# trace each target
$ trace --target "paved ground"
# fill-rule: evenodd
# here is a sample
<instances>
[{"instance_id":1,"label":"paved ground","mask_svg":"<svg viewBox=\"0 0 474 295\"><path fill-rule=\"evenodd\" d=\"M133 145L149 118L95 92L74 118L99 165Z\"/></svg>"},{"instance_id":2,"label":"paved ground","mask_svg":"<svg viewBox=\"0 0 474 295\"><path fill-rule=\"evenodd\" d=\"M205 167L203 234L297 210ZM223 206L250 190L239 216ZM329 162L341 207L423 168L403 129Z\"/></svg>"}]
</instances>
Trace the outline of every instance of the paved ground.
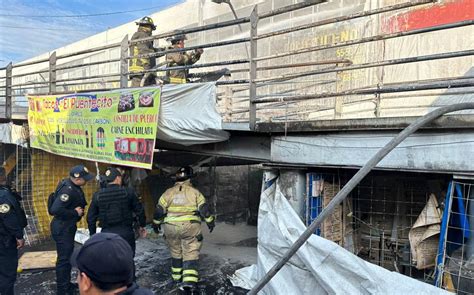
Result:
<instances>
[{"instance_id":1,"label":"paved ground","mask_svg":"<svg viewBox=\"0 0 474 295\"><path fill-rule=\"evenodd\" d=\"M233 274L236 269L255 263L257 254L256 245L256 227L243 224L232 225L224 223L218 223L213 233L209 234L207 228L203 224L204 243L199 270L202 279L201 288L201 294L246 294L245 290L233 287L227 277ZM170 271L171 256L162 238L151 233L150 238L138 240L136 261L138 282L141 286L148 288L159 294L180 294L171 284ZM25 271L18 276L16 288L17 294L54 294L55 286L55 273L53 269L43 271ZM54 243L45 243L31 250L54 250Z\"/></svg>"}]
</instances>

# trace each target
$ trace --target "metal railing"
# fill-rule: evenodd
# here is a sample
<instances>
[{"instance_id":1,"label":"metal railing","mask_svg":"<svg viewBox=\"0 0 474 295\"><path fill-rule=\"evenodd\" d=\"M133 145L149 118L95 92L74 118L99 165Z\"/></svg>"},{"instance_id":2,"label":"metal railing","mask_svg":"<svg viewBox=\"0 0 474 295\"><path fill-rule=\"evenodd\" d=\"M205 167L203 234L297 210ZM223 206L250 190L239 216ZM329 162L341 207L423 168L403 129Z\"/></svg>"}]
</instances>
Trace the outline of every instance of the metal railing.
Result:
<instances>
[{"instance_id":1,"label":"metal railing","mask_svg":"<svg viewBox=\"0 0 474 295\"><path fill-rule=\"evenodd\" d=\"M316 5L323 4L326 0L313 0L287 6L260 14L256 5L249 16L231 20L163 33L137 40L131 40L125 35L121 42L60 55L53 51L49 57L22 63L12 64L0 69L0 99L4 99L4 120L25 118L26 106L20 107L14 106L15 100L24 96L23 91L35 90L34 94L59 94L86 91L95 91L128 87L129 72L128 63L131 58L153 58L176 52L183 52L200 48L218 48L242 44L248 47L247 57L215 61L183 66L168 66L165 61L161 67L132 74L142 74L150 72L160 73L172 70L204 69L227 66L236 78L216 81L220 89L218 95L224 101L224 120L239 121L239 117L248 122L250 129L254 130L258 121L264 119L264 115L270 112L269 120L289 120L300 119L312 110L323 111L330 109L326 106L319 106L317 102L298 110L298 103L331 98L335 100L333 108L335 120L342 106L337 97L364 96L371 98L358 100L362 102L370 101L374 102L374 115L380 116L380 94L387 93L421 91L425 90L474 87L473 77L449 77L437 80L409 81L393 85L374 85L361 88L343 89L336 89L329 91L308 93L312 87L337 85L337 79L327 77L327 74L338 74L365 69L382 69L386 66L416 63L469 56L474 56L474 50L466 50L362 63L357 63L347 58L330 58L322 60L313 60L310 55L315 52L347 48L351 46L440 31L460 28L474 25L474 20L470 20L401 32L388 33L312 46L306 46L282 52L258 56L258 45L264 40L307 30L314 30L329 24L337 24L387 13L405 11L413 7L431 5L435 0L425 0L413 1L316 21L292 27L259 34L258 30L262 20ZM178 34L189 34L212 31L242 24L249 25L248 37L235 38L191 45L185 48L169 48L156 53L134 56L129 55L129 47L137 43L154 41ZM272 64L277 59L301 56L310 56L302 62L283 62ZM93 73L92 67L103 67L107 65L115 65L117 70L104 73ZM109 57L93 61L95 55L109 52ZM19 82L20 78L24 80L29 77L40 77L40 79ZM110 51L118 49L118 55L110 58ZM280 85L291 85L290 89L279 90ZM71 72L80 70L84 72L73 76L69 76ZM265 89L267 93L259 93L258 89ZM305 94L301 94L297 91L305 90ZM302 82L301 78L311 78ZM264 112L261 118L256 115ZM33 65L33 70L27 71ZM276 72L290 70L283 73Z\"/></svg>"}]
</instances>

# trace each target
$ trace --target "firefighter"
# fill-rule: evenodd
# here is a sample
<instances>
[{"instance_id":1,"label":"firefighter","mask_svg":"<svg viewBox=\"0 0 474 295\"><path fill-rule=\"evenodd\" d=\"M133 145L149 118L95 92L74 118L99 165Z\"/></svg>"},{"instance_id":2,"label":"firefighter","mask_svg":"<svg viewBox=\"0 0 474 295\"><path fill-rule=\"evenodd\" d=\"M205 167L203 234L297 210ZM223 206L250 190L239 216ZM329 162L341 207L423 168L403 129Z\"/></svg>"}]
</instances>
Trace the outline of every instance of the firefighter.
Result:
<instances>
[{"instance_id":1,"label":"firefighter","mask_svg":"<svg viewBox=\"0 0 474 295\"><path fill-rule=\"evenodd\" d=\"M111 232L119 235L129 243L134 255L135 253L135 236L133 228L134 214L138 217L140 227L139 231L142 238L147 234L144 228L146 225L146 220L143 206L142 206L134 189L122 186L123 179L121 170L114 167L108 167L105 172L104 179L107 183L106 187L102 188L94 194L87 215L87 219L90 235L96 234L96 224L99 220L99 225L102 229L102 232Z\"/></svg>"},{"instance_id":2,"label":"firefighter","mask_svg":"<svg viewBox=\"0 0 474 295\"><path fill-rule=\"evenodd\" d=\"M199 279L198 272L198 266L199 254L203 238L201 231L201 219L204 219L211 233L215 226L214 216L211 215L209 206L204 197L198 190L193 187L190 181L193 172L191 167L181 167L176 174L176 182L174 186L166 191L160 198L156 207L154 218L154 228L157 232L163 222L165 239L170 250L172 258L172 264L171 268L173 281L179 284L182 282L182 287L194 290Z\"/></svg>"},{"instance_id":3,"label":"firefighter","mask_svg":"<svg viewBox=\"0 0 474 295\"><path fill-rule=\"evenodd\" d=\"M135 23L138 25L138 30L132 36L131 40L146 38L152 36L152 31L157 30L151 17L145 16L139 21ZM129 64L129 72L139 72L150 69L154 67L156 63L154 57L142 57L138 58L134 58L130 59ZM153 40L149 40L141 43L133 43L130 47L130 55L135 56L154 53L155 49L153 45ZM129 74L132 81L132 87L140 87L141 81L145 74L146 73L139 73L135 74ZM144 86L152 85L154 82L151 75L148 75L149 78L145 81Z\"/></svg>"},{"instance_id":4,"label":"firefighter","mask_svg":"<svg viewBox=\"0 0 474 295\"><path fill-rule=\"evenodd\" d=\"M14 284L16 280L18 261L18 250L24 246L25 242L23 236L24 229L27 225L27 221L25 213L20 204L21 196L6 185L6 175L4 167L0 167L0 294L5 295L14 295Z\"/></svg>"},{"instance_id":5,"label":"firefighter","mask_svg":"<svg viewBox=\"0 0 474 295\"><path fill-rule=\"evenodd\" d=\"M170 53L166 54L166 59L168 67L181 66L191 65L197 62L200 58L203 52L203 48L197 48L193 53L188 53L183 51ZM184 69L179 70L170 70L166 72L166 79L168 83L175 84L182 84L187 82L187 77L190 70ZM166 48L171 49L184 48L184 41L187 40L186 36L183 34L178 34L166 39L171 43L171 47Z\"/></svg>"},{"instance_id":6,"label":"firefighter","mask_svg":"<svg viewBox=\"0 0 474 295\"><path fill-rule=\"evenodd\" d=\"M54 217L51 223L51 231L53 239L56 243L57 255L56 269L57 289L57 294L74 294L77 289L77 285L71 283L71 267L70 260L74 247L74 239L77 228L77 224L84 214L84 210L87 204L82 187L90 180L94 177L84 165L77 165L70 170L69 177L61 181L48 201L48 210Z\"/></svg>"}]
</instances>

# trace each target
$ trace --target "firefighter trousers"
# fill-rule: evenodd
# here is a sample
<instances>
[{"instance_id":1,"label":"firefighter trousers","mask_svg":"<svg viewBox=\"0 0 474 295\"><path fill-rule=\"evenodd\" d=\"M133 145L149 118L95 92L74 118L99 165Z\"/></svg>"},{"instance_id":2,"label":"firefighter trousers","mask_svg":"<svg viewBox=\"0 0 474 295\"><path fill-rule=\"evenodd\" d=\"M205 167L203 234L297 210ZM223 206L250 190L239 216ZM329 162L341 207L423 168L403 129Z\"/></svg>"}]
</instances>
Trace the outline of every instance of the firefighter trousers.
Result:
<instances>
[{"instance_id":1,"label":"firefighter trousers","mask_svg":"<svg viewBox=\"0 0 474 295\"><path fill-rule=\"evenodd\" d=\"M180 281L181 279L185 282L196 283L198 280L197 263L199 258L199 254L202 244L201 226L199 222L193 222L188 221L184 222L164 223L164 233L166 241L172 257L172 276L175 281Z\"/></svg>"},{"instance_id":2,"label":"firefighter trousers","mask_svg":"<svg viewBox=\"0 0 474 295\"><path fill-rule=\"evenodd\" d=\"M192 222L186 221L188 222L164 223L164 233L166 241L171 253L172 258L182 259L183 261L194 260L198 260L202 242L201 225L197 222Z\"/></svg>"}]
</instances>

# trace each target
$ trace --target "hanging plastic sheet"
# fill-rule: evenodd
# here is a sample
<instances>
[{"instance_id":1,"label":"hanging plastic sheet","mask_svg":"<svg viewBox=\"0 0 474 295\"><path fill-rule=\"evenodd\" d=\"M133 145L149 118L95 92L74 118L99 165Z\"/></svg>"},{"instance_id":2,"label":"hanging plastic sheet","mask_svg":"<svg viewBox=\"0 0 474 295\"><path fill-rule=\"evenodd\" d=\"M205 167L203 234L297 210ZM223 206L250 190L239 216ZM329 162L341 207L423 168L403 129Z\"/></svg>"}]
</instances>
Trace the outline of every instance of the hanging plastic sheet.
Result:
<instances>
[{"instance_id":1,"label":"hanging plastic sheet","mask_svg":"<svg viewBox=\"0 0 474 295\"><path fill-rule=\"evenodd\" d=\"M308 240L270 282L263 290L261 294L450 294L443 290L408 277L367 262L334 243L316 235L312 235ZM296 240L306 228L280 190L279 180L274 183L265 180L264 184L272 184L262 192L259 211L258 228L258 264L238 270L231 279L234 286L250 289L278 260Z\"/></svg>"},{"instance_id":2,"label":"hanging plastic sheet","mask_svg":"<svg viewBox=\"0 0 474 295\"><path fill-rule=\"evenodd\" d=\"M229 138L229 133L222 129L222 119L216 108L216 87L215 83L193 83L189 84L168 84L163 86L159 115L158 130L157 138L165 141L188 146L188 145L203 144L224 141Z\"/></svg>"}]
</instances>

